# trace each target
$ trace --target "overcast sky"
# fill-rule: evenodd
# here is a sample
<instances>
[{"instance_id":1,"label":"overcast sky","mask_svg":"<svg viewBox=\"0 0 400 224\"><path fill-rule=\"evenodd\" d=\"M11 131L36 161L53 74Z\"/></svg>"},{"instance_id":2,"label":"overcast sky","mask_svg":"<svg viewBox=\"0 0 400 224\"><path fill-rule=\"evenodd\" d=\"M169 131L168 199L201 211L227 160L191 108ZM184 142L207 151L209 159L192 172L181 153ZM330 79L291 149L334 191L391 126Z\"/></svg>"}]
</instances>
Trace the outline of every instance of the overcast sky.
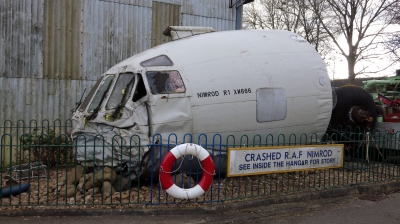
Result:
<instances>
[{"instance_id":1,"label":"overcast sky","mask_svg":"<svg viewBox=\"0 0 400 224\"><path fill-rule=\"evenodd\" d=\"M329 61L329 65L327 66L328 74L331 79L344 79L348 78L347 63L346 59L342 55L333 53L334 54L330 55L337 59ZM382 69L386 67L392 63L389 56L385 56L375 59L370 62L365 61L364 64L370 67L369 71L377 71ZM359 75L355 78L377 77L388 76L394 76L396 69L400 69L400 64L398 61L396 64L385 70L377 73L368 74L364 75ZM392 32L400 30L399 25L395 25L388 27L387 32ZM360 70L363 66L361 62L356 64L356 72ZM376 52L381 53L386 51L382 47L376 49ZM345 47L346 43L344 38L341 38L341 42Z\"/></svg>"}]
</instances>

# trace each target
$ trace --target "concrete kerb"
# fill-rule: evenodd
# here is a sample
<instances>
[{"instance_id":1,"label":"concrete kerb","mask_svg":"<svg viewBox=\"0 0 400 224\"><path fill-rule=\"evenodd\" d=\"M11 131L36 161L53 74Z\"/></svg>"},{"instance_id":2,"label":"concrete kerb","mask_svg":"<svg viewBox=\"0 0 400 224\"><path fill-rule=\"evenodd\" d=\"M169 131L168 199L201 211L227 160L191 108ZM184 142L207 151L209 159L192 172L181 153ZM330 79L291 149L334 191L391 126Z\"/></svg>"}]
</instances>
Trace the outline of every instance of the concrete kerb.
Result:
<instances>
[{"instance_id":1,"label":"concrete kerb","mask_svg":"<svg viewBox=\"0 0 400 224\"><path fill-rule=\"evenodd\" d=\"M63 209L30 209L24 210L20 209L12 210L0 210L0 216L89 216L112 215L189 215L194 214L217 213L232 210L275 204L288 203L303 202L317 199L338 197L359 194L380 194L400 191L400 182L392 182L388 183L361 185L355 185L347 187L335 188L312 192L308 192L289 195L280 195L269 197L253 199L249 199L238 201L233 201L215 204L215 205L200 207L185 207L185 204L171 208L142 208L120 209L113 208L103 209L93 209L89 208L83 209L79 208Z\"/></svg>"}]
</instances>

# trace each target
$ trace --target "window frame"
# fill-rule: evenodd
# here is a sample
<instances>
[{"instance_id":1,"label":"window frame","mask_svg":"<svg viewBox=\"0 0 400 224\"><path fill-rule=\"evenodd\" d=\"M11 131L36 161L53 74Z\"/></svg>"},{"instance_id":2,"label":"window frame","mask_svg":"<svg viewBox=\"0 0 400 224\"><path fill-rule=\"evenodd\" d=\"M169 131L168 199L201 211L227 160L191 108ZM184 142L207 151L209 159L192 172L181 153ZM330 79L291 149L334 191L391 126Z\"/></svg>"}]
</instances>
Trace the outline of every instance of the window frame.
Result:
<instances>
[{"instance_id":1,"label":"window frame","mask_svg":"<svg viewBox=\"0 0 400 224\"><path fill-rule=\"evenodd\" d=\"M146 74L147 84L148 82L150 92L154 95L171 94L182 94L186 93L186 87L181 75L179 71L177 70L164 70L160 71L147 71ZM168 73L168 78L165 78L164 85L164 86L161 85L157 86L154 82L154 76L158 75L159 73L161 74ZM169 86L172 85L178 86L179 87L174 90L176 91L167 91L166 86L168 80L169 82ZM178 75L179 79L178 81L175 77L175 83L174 85L173 81L174 82L171 78L171 73L174 72ZM158 91L158 87L162 89L164 89L164 91ZM178 90L181 88L182 88L182 90ZM181 83L176 83L179 82Z\"/></svg>"}]
</instances>

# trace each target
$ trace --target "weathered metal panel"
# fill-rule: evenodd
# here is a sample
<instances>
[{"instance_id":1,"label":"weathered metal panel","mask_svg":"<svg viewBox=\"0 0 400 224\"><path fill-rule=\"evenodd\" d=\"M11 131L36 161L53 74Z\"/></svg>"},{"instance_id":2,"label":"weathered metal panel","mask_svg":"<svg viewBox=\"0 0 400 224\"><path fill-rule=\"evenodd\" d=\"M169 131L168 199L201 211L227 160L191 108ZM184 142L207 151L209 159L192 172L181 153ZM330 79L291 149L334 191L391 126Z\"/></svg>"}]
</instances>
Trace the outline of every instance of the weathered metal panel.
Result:
<instances>
[{"instance_id":1,"label":"weathered metal panel","mask_svg":"<svg viewBox=\"0 0 400 224\"><path fill-rule=\"evenodd\" d=\"M177 26L181 25L181 5L170 4L161 2L153 2L152 24L151 29L152 29L151 42L151 46L153 47L170 41L168 37L163 35L163 32L167 26Z\"/></svg>"},{"instance_id":2,"label":"weathered metal panel","mask_svg":"<svg viewBox=\"0 0 400 224\"><path fill-rule=\"evenodd\" d=\"M233 30L235 29L235 21L219 19L215 18L211 18L200 16L191 15L187 14L183 14L182 17L182 26L208 26L212 27L218 31Z\"/></svg>"},{"instance_id":3,"label":"weathered metal panel","mask_svg":"<svg viewBox=\"0 0 400 224\"><path fill-rule=\"evenodd\" d=\"M78 102L85 88L86 88L86 95L94 83L94 81L78 80L43 79L19 78L8 78L0 77L0 96L3 98L0 101L0 106L3 112L0 115L0 121L3 122L6 120L23 120L28 121L32 119L40 120L45 119L69 119L71 115L71 110L77 101Z\"/></svg>"},{"instance_id":4,"label":"weathered metal panel","mask_svg":"<svg viewBox=\"0 0 400 224\"><path fill-rule=\"evenodd\" d=\"M161 34L167 25L187 25L212 26L219 30L226 30L230 28L229 22L221 21L222 17L232 21L234 10L230 9L226 0L203 0L199 1L165 0L154 1L154 12L152 14L153 0L66 0L61 2L52 0L34 0L30 1L18 0L13 1L1 0L2 32L2 37L0 45L1 53L0 76L7 77L24 77L70 79L92 79L114 64L125 58L147 49L156 44L149 42L152 23L152 15L161 22L155 22L156 26L152 30L157 33L158 40L152 39L160 43L169 41ZM181 14L188 14L207 17L202 19L196 19L195 25L184 19L180 22ZM89 63L97 69L79 69ZM98 35L103 30L102 37L92 40L94 36ZM156 14L158 10L169 13L165 15ZM119 48L126 49L125 52L120 52ZM135 41L126 37L127 36L134 37ZM121 31L125 35L121 37ZM81 49L82 44L85 49Z\"/></svg>"},{"instance_id":5,"label":"weathered metal panel","mask_svg":"<svg viewBox=\"0 0 400 224\"><path fill-rule=\"evenodd\" d=\"M7 14L9 10L7 6L9 2L7 1L0 1L0 30L1 34L0 39L0 76L4 77L8 75L7 74L6 72L8 68L8 65L6 68L6 59L7 59L6 55L9 51L10 50L5 47L9 45L5 42L8 41L8 37L9 37L8 33L9 25L8 27L9 20L6 18L11 18L11 16Z\"/></svg>"},{"instance_id":6,"label":"weathered metal panel","mask_svg":"<svg viewBox=\"0 0 400 224\"><path fill-rule=\"evenodd\" d=\"M192 0L194 1L183 1L182 9L182 13L213 18L218 18L226 20L235 20L235 14L236 10L232 8L229 8L229 0L196 0L198 1Z\"/></svg>"},{"instance_id":7,"label":"weathered metal panel","mask_svg":"<svg viewBox=\"0 0 400 224\"><path fill-rule=\"evenodd\" d=\"M79 79L81 71L80 70L80 30L79 30L81 23L80 17L81 13L81 0L68 0L60 1L48 0L44 2L44 31L45 29L44 38L44 78L57 79Z\"/></svg>"},{"instance_id":8,"label":"weathered metal panel","mask_svg":"<svg viewBox=\"0 0 400 224\"><path fill-rule=\"evenodd\" d=\"M151 9L152 1L154 0L98 0L101 2L107 2L120 4L125 5L132 5L144 7L150 7Z\"/></svg>"},{"instance_id":9,"label":"weathered metal panel","mask_svg":"<svg viewBox=\"0 0 400 224\"><path fill-rule=\"evenodd\" d=\"M37 78L42 76L41 72L42 58L41 48L43 32L43 16L41 8L44 0L33 0L29 1L19 0L15 0L11 1L7 0L0 0L0 28L1 32L0 51L0 77L33 77Z\"/></svg>"},{"instance_id":10,"label":"weathered metal panel","mask_svg":"<svg viewBox=\"0 0 400 224\"><path fill-rule=\"evenodd\" d=\"M151 8L138 6L133 4L121 4L114 1L83 1L83 8L84 12L83 19L83 44L82 79L89 80L96 80L103 73L111 67L121 61L150 47L150 34Z\"/></svg>"},{"instance_id":11,"label":"weathered metal panel","mask_svg":"<svg viewBox=\"0 0 400 224\"><path fill-rule=\"evenodd\" d=\"M94 84L94 81L78 80L44 79L22 78L16 78L0 77L0 96L3 98L0 101L0 107L3 111L0 114L0 127L9 126L11 122L15 125L19 121L29 124L34 120L38 121L47 120L51 122L59 118L63 122L70 118L73 107L79 100L85 88L87 93ZM0 153L4 157L0 158L4 162L9 160L7 159L4 161L5 158L9 158L11 149L2 148ZM7 138L3 140L6 145L13 141L13 144L17 144L17 139ZM0 137L8 130L0 128Z\"/></svg>"},{"instance_id":12,"label":"weathered metal panel","mask_svg":"<svg viewBox=\"0 0 400 224\"><path fill-rule=\"evenodd\" d=\"M3 111L0 115L0 123L5 120L30 119L70 119L70 111L86 86L88 90L99 76L115 64L125 59L150 48L156 40L151 36L157 37L160 43L170 41L161 34L168 25L211 26L219 31L224 30L234 29L234 10L229 8L227 0L65 0L61 1L51 0L0 0L0 97L0 107Z\"/></svg>"}]
</instances>

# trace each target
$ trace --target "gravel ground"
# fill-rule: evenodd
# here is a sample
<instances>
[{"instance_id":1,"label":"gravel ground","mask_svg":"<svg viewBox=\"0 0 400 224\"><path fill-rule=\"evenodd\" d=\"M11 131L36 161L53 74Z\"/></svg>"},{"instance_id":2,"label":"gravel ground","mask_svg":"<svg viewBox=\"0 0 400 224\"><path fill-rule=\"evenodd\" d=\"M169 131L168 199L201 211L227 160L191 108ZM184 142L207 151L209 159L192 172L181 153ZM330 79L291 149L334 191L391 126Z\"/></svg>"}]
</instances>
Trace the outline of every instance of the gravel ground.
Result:
<instances>
[{"instance_id":1,"label":"gravel ground","mask_svg":"<svg viewBox=\"0 0 400 224\"><path fill-rule=\"evenodd\" d=\"M143 182L139 185L136 183L131 183L130 190L116 192L109 196L101 192L101 189L96 189L92 188L87 191L77 191L73 197L64 197L62 193L62 188L66 183L66 169L55 170L53 169L48 172L45 177L34 177L29 180L21 180L22 183L30 182L31 186L29 191L15 196L0 198L0 210L15 209L20 209L69 208L77 206L83 209L92 208L105 208L105 206L116 208L133 208L138 207L143 208L151 205L164 206L183 206L192 207L210 205L223 201L237 200L247 198L265 197L265 196L281 194L292 194L300 191L303 192L316 191L331 188L335 188L357 184L383 182L399 179L400 173L399 167L388 164L372 164L366 165L359 163L345 163L344 168L336 169L312 170L309 171L275 174L229 178L215 178L209 190L202 196L191 201L174 199L161 189L158 183L153 183ZM5 173L2 173L2 188L7 184L7 178ZM185 179L190 181L192 186L195 184L192 178Z\"/></svg>"}]
</instances>

